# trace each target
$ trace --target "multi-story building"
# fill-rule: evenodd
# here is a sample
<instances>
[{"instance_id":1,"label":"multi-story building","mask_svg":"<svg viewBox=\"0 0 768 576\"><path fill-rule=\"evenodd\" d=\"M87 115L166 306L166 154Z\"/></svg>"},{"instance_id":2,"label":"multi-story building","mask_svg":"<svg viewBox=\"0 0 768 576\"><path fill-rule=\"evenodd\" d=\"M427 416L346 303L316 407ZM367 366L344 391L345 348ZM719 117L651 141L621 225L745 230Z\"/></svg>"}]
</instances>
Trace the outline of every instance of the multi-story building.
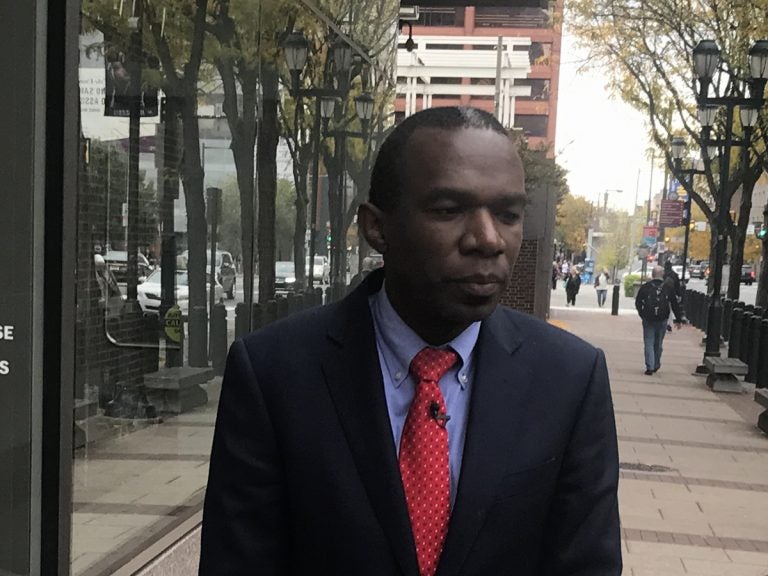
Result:
<instances>
[{"instance_id":1,"label":"multi-story building","mask_svg":"<svg viewBox=\"0 0 768 576\"><path fill-rule=\"evenodd\" d=\"M398 56L398 96L395 109L398 115L406 116L425 107L444 105L470 105L493 112L498 110L502 123L523 132L532 148L552 145L555 140L559 69L562 31L557 22L563 2L553 3L551 8L542 7L541 1L520 2L513 6L470 6L420 7L418 19L403 27ZM413 51L406 51L405 43L411 31L414 42ZM456 49L474 53L452 58ZM502 49L502 59L497 58L500 37ZM497 74L500 80L498 90L496 84Z\"/></svg>"}]
</instances>

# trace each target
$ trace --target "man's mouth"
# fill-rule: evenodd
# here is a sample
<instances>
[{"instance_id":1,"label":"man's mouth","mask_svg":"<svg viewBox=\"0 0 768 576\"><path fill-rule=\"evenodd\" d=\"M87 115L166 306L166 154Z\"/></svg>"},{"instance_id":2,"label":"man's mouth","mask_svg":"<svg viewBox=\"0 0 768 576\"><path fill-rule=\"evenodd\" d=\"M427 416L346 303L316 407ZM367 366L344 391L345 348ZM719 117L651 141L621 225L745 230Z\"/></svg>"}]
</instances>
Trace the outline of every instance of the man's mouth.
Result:
<instances>
[{"instance_id":1,"label":"man's mouth","mask_svg":"<svg viewBox=\"0 0 768 576\"><path fill-rule=\"evenodd\" d=\"M464 292L475 297L486 297L494 295L502 289L505 283L501 277L494 275L472 275L460 278L456 282L457 286Z\"/></svg>"}]
</instances>

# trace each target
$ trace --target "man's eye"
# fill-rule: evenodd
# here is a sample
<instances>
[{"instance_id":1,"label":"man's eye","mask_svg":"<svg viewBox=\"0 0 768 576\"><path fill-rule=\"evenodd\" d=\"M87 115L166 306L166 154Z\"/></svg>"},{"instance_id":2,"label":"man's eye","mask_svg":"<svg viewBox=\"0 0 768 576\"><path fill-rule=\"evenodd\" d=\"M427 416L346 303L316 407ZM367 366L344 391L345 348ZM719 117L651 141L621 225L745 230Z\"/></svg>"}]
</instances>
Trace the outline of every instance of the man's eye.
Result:
<instances>
[{"instance_id":1,"label":"man's eye","mask_svg":"<svg viewBox=\"0 0 768 576\"><path fill-rule=\"evenodd\" d=\"M463 210L461 206L457 205L445 205L441 206L436 206L431 209L433 213L439 216L448 216L460 214Z\"/></svg>"},{"instance_id":2,"label":"man's eye","mask_svg":"<svg viewBox=\"0 0 768 576\"><path fill-rule=\"evenodd\" d=\"M516 222L520 219L520 212L513 210L502 210L497 213L497 217L500 221L505 223L512 224Z\"/></svg>"}]
</instances>

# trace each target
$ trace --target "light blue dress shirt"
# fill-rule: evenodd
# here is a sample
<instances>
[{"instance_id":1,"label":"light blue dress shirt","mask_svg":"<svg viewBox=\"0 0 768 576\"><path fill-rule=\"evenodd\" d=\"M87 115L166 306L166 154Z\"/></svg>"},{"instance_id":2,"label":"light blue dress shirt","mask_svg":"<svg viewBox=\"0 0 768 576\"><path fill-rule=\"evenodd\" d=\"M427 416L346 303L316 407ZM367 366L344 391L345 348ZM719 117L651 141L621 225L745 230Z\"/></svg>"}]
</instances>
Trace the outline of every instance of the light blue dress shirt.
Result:
<instances>
[{"instance_id":1,"label":"light blue dress shirt","mask_svg":"<svg viewBox=\"0 0 768 576\"><path fill-rule=\"evenodd\" d=\"M415 393L415 382L409 371L411 360L428 344L415 333L399 316L392 306L386 294L384 285L380 291L369 297L369 305L373 316L378 353L383 379L388 412L395 446L399 457L400 440L406 417ZM439 385L445 401L447 413L451 417L445 426L448 432L451 506L455 501L464 446L473 372L474 349L480 331L480 322L475 322L454 339L440 347L451 347L461 359L440 380Z\"/></svg>"}]
</instances>

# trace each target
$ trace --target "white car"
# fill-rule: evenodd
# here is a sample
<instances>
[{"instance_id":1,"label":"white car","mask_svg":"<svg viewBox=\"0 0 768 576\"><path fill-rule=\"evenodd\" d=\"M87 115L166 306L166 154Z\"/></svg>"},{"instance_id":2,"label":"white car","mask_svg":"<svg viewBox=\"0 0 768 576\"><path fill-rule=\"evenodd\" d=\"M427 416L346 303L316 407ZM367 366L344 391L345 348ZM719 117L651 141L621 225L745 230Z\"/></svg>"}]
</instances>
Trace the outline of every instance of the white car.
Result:
<instances>
[{"instance_id":1,"label":"white car","mask_svg":"<svg viewBox=\"0 0 768 576\"><path fill-rule=\"evenodd\" d=\"M313 278L316 282L320 282L326 285L329 281L330 266L326 257L317 255L314 257ZM309 264L309 256L307 256L305 263L305 272L308 278L310 269Z\"/></svg>"},{"instance_id":2,"label":"white car","mask_svg":"<svg viewBox=\"0 0 768 576\"><path fill-rule=\"evenodd\" d=\"M161 269L157 268L147 277L146 281L138 286L138 300L142 310L145 314L158 315L161 302ZM176 270L176 288L175 301L181 311L183 316L187 317L189 308L189 283L187 270ZM214 294L215 302L219 302L222 298L224 292L222 287L217 280ZM208 302L208 288L206 291L206 306Z\"/></svg>"}]
</instances>

